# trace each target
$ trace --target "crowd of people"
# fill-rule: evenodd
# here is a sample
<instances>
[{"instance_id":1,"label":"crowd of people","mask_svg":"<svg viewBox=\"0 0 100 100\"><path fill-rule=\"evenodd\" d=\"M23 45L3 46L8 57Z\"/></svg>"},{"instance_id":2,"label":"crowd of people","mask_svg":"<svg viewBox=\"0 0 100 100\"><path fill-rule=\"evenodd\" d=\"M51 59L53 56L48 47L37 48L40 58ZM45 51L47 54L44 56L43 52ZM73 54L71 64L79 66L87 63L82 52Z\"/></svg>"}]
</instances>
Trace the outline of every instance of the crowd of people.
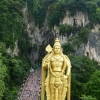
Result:
<instances>
[{"instance_id":1,"label":"crowd of people","mask_svg":"<svg viewBox=\"0 0 100 100\"><path fill-rule=\"evenodd\" d=\"M31 70L30 74L25 82L21 95L21 100L38 100L38 99L40 96L40 88L41 84L40 86L41 82L41 69L37 69L35 70Z\"/></svg>"}]
</instances>

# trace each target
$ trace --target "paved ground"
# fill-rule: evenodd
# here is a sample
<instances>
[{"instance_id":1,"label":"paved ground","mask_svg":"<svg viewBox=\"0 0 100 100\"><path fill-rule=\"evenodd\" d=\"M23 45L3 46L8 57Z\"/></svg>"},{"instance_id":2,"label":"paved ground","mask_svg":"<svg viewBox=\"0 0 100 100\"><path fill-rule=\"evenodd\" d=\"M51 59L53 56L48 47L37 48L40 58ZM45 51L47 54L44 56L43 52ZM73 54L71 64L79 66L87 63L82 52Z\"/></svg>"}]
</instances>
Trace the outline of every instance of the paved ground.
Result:
<instances>
[{"instance_id":1,"label":"paved ground","mask_svg":"<svg viewBox=\"0 0 100 100\"><path fill-rule=\"evenodd\" d=\"M22 92L21 99L22 100L38 100L38 98L40 95L39 96L40 92L40 88L41 84L40 86L41 82L41 69L37 69L33 72L31 72L26 81Z\"/></svg>"}]
</instances>

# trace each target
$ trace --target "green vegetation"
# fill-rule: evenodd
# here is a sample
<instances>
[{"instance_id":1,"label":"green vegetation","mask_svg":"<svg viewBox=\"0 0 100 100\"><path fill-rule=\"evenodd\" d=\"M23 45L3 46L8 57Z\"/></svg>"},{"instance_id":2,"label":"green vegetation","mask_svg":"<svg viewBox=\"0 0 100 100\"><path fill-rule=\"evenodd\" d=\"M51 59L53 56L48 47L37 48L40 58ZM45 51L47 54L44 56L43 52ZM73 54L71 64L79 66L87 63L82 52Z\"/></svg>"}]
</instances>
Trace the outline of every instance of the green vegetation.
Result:
<instances>
[{"instance_id":1,"label":"green vegetation","mask_svg":"<svg viewBox=\"0 0 100 100\"><path fill-rule=\"evenodd\" d=\"M78 34L80 40L85 44L89 41L88 40L89 30L86 28L84 27L80 29L77 34Z\"/></svg>"},{"instance_id":2,"label":"green vegetation","mask_svg":"<svg viewBox=\"0 0 100 100\"><path fill-rule=\"evenodd\" d=\"M69 43L70 41L72 46L73 44L77 46L77 47L81 46L78 44L82 43L87 44L88 41L89 29L85 27L80 26L76 27L77 26L71 26L66 24L62 24L59 26L60 34L61 34L70 38L68 40ZM72 35L72 37L70 37L68 36Z\"/></svg>"},{"instance_id":3,"label":"green vegetation","mask_svg":"<svg viewBox=\"0 0 100 100\"><path fill-rule=\"evenodd\" d=\"M7 47L11 47L13 50L15 43L15 42L19 37L19 36L21 33L23 29L23 24L24 24L23 20L22 7L23 7L18 1L8 0L1 0L0 3L0 41L3 41L6 45Z\"/></svg>"},{"instance_id":4,"label":"green vegetation","mask_svg":"<svg viewBox=\"0 0 100 100\"><path fill-rule=\"evenodd\" d=\"M64 44L63 43L63 47L62 45L64 52L63 50L64 55L65 53L66 55L74 52L74 48L72 44L68 43Z\"/></svg>"},{"instance_id":5,"label":"green vegetation","mask_svg":"<svg viewBox=\"0 0 100 100\"><path fill-rule=\"evenodd\" d=\"M29 16L29 21L34 21L36 26L40 27L44 26L44 22L47 21L48 27L52 28L56 25L58 28L61 34L65 36L70 37L67 43L63 45L63 50L65 54L69 54L70 56L71 62L73 67L72 68L72 89L71 100L99 100L100 98L99 96L100 92L100 84L99 86L100 80L100 67L97 62L91 60L87 57L83 56L83 57L76 56L72 56L70 55L74 53L74 49L73 44L77 46L78 47L80 46L80 42L86 44L88 39L89 31L89 30L93 28L94 25L100 23L100 0L27 0ZM22 10L26 3L26 0L0 0L0 100L15 100L17 96L18 90L20 87L22 83L31 66L28 56L31 52L32 51L37 51L37 44L31 45L30 40L32 40L28 37L28 33L25 30L26 27L23 19L23 15ZM65 24L61 24L60 22L64 17L66 13L66 10L69 10L71 14L70 16L73 16L77 11L81 11L88 14L90 23L85 26L87 27L80 26L76 26L76 23L72 26ZM13 57L9 54L7 53L7 49L10 47L12 51L13 51L15 44L16 41L18 41L18 46L20 50L19 56L15 57ZM40 45L42 46L39 49L39 58L33 66L34 67L40 66L40 62L45 53L44 50L44 45Z\"/></svg>"},{"instance_id":6,"label":"green vegetation","mask_svg":"<svg viewBox=\"0 0 100 100\"><path fill-rule=\"evenodd\" d=\"M18 39L18 46L20 49L20 55L25 56L27 56L30 52L32 49L31 42L30 44L31 38L29 38L28 33L24 31L20 34L20 35Z\"/></svg>"},{"instance_id":7,"label":"green vegetation","mask_svg":"<svg viewBox=\"0 0 100 100\"><path fill-rule=\"evenodd\" d=\"M59 27L60 34L64 35L65 37L66 35L69 36L74 29L74 27L66 24L61 24Z\"/></svg>"},{"instance_id":8,"label":"green vegetation","mask_svg":"<svg viewBox=\"0 0 100 100\"><path fill-rule=\"evenodd\" d=\"M12 50L13 51L15 44L16 41L18 41L18 46L20 49L20 54L22 54L22 55L25 54L26 52L26 55L29 49L30 49L30 45L31 45L29 40L31 39L28 37L28 33L26 32L25 31L26 26L25 25L23 18L23 14L22 10L25 5L25 0L1 0L0 3L0 42L4 42L7 48L9 48L9 46ZM23 52L23 54L21 53Z\"/></svg>"},{"instance_id":9,"label":"green vegetation","mask_svg":"<svg viewBox=\"0 0 100 100\"><path fill-rule=\"evenodd\" d=\"M98 100L94 98L93 98L90 96L81 95L83 96L79 98L81 98L81 100Z\"/></svg>"},{"instance_id":10,"label":"green vegetation","mask_svg":"<svg viewBox=\"0 0 100 100\"><path fill-rule=\"evenodd\" d=\"M28 51L30 47L29 45L30 45L29 39L27 35L24 30L25 26L23 18L22 8L24 7L25 1L23 0L1 0L0 3L0 100L15 100L17 97L18 91L25 77L29 70L31 65L29 60L25 54L26 52L28 55ZM16 41L18 41L18 43L20 50L20 55L17 57L13 57L9 54L8 54L6 49L10 47L12 51L13 51L15 44ZM22 55L21 57L19 56ZM27 48L26 46L27 44ZM23 41L25 42L22 42ZM23 44L25 45L22 45Z\"/></svg>"},{"instance_id":11,"label":"green vegetation","mask_svg":"<svg viewBox=\"0 0 100 100\"><path fill-rule=\"evenodd\" d=\"M68 9L71 13L71 15L73 15L78 11L82 11L84 13L88 13L89 19L92 23L97 24L95 23L100 23L100 18L99 13L100 15L100 11L99 8L100 10L99 5L100 1L98 0L77 0L79 1L75 0L69 0L67 4L65 5L69 8Z\"/></svg>"},{"instance_id":12,"label":"green vegetation","mask_svg":"<svg viewBox=\"0 0 100 100\"><path fill-rule=\"evenodd\" d=\"M5 90L5 86L4 79L6 75L7 68L5 64L4 64L2 60L2 56L0 52L0 100L2 100L2 98L4 95L3 94Z\"/></svg>"},{"instance_id":13,"label":"green vegetation","mask_svg":"<svg viewBox=\"0 0 100 100\"><path fill-rule=\"evenodd\" d=\"M28 9L30 17L31 21L34 20L36 26L38 26L40 28L45 25L44 24L45 20L46 20L49 27L52 28L55 26L53 25L57 25L60 32L60 34L65 35L63 36L68 36L72 33L73 34L77 34L78 36L78 37L76 36L72 38L74 39L72 39L76 46L79 47L80 42L85 44L87 43L89 31L95 24L100 23L100 1L98 0L28 0ZM82 28L84 26L77 27L75 22L74 25L75 26L72 26L64 24L60 24L60 22L64 17L66 13L66 10L69 10L71 14L70 16L73 16L78 11L80 11L86 14L88 14L89 20L90 22L86 27Z\"/></svg>"},{"instance_id":14,"label":"green vegetation","mask_svg":"<svg viewBox=\"0 0 100 100\"><path fill-rule=\"evenodd\" d=\"M30 17L30 19L35 21L35 25L39 27L40 28L43 26L47 12L48 8L48 6L56 1L57 0L28 0L27 4L28 2L28 10Z\"/></svg>"},{"instance_id":15,"label":"green vegetation","mask_svg":"<svg viewBox=\"0 0 100 100\"><path fill-rule=\"evenodd\" d=\"M99 97L100 91L100 83L99 85L100 81L100 70L98 71L97 71L94 73L86 84L86 85L85 89L86 87L85 91L86 95L90 95L94 97L98 100L100 99L100 95Z\"/></svg>"},{"instance_id":16,"label":"green vegetation","mask_svg":"<svg viewBox=\"0 0 100 100\"><path fill-rule=\"evenodd\" d=\"M33 17L34 19L37 27L37 25L40 27L42 27L44 22L45 16L47 16L48 25L51 27L54 27L54 25L59 25L60 22L64 17L67 9L68 10L70 11L72 16L78 11L80 11L84 13L87 13L89 17L89 19L92 23L93 24L100 23L100 1L98 0L42 0L44 1L38 0L29 0L28 3L29 12L32 19ZM47 13L48 10L48 15Z\"/></svg>"},{"instance_id":17,"label":"green vegetation","mask_svg":"<svg viewBox=\"0 0 100 100\"><path fill-rule=\"evenodd\" d=\"M63 46L63 51L67 56L68 54L71 61L72 67L72 74L71 78L72 76L71 81L72 79L71 86L71 100L99 100L100 98L99 96L100 92L100 84L99 86L100 80L100 65L98 65L98 63L96 61L92 60L91 61L88 57L84 56L72 56L72 53L71 55L73 48L73 46L69 43L65 44Z\"/></svg>"},{"instance_id":18,"label":"green vegetation","mask_svg":"<svg viewBox=\"0 0 100 100\"><path fill-rule=\"evenodd\" d=\"M5 44L1 42L0 43L0 100L2 100L2 96L5 100L15 100L15 97L16 99L18 93L18 89L19 89L23 81L31 66L30 62L28 58L20 57L12 57L8 54L6 52Z\"/></svg>"},{"instance_id":19,"label":"green vegetation","mask_svg":"<svg viewBox=\"0 0 100 100\"><path fill-rule=\"evenodd\" d=\"M65 36L69 36L71 33L76 36L72 38L74 39L72 39L76 46L79 47L79 44L80 42L86 44L88 39L89 31L94 25L100 23L100 1L98 0L42 0L44 1L38 0L29 0L28 3L28 8L31 19L32 20L34 20L37 27L38 26L40 28L44 25L45 19L47 22L49 27L52 28L56 25L56 27L57 25L60 32L60 34L64 35ZM69 15L71 16L75 15L77 11L80 11L88 15L90 23L87 24L86 27L80 26L76 26L76 23L74 23L74 26L72 26L65 24L61 24L60 22L64 17L66 13L66 10L70 11L71 14ZM75 35L77 34L78 36Z\"/></svg>"},{"instance_id":20,"label":"green vegetation","mask_svg":"<svg viewBox=\"0 0 100 100\"><path fill-rule=\"evenodd\" d=\"M61 18L62 20L64 16L66 11L65 6L66 3L65 0L58 0L58 2L56 2L53 6L52 4L49 8L48 19L48 24L50 27L54 27L54 25L57 25L58 26L60 22Z\"/></svg>"},{"instance_id":21,"label":"green vegetation","mask_svg":"<svg viewBox=\"0 0 100 100\"><path fill-rule=\"evenodd\" d=\"M64 54L69 55L71 61L72 67L72 76L71 91L72 89L71 94L71 100L98 100L100 99L98 94L100 94L100 89L99 85L100 77L99 79L100 75L99 77L100 74L100 67L96 61L92 60L91 61L88 57L82 56L83 57L75 56L70 55L74 53L73 51L74 51L73 45L71 43L67 43L62 46L63 48L63 50ZM76 34L83 35L80 33L86 29L84 28L83 28ZM79 42L78 40L77 44ZM99 71L97 71L98 69ZM71 41L72 43L72 40ZM74 43L75 45L75 42Z\"/></svg>"}]
</instances>

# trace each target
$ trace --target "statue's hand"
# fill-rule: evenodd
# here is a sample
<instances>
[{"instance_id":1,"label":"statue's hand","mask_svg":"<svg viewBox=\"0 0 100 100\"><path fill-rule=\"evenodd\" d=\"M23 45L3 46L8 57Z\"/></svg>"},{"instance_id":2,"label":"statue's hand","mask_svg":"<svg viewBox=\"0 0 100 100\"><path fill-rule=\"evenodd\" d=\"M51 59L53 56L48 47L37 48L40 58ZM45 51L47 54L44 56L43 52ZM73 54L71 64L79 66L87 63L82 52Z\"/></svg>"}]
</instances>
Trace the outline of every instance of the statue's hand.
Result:
<instances>
[{"instance_id":1,"label":"statue's hand","mask_svg":"<svg viewBox=\"0 0 100 100\"><path fill-rule=\"evenodd\" d=\"M44 66L43 66L46 70L48 68L49 64L50 63L48 59L46 59L45 63L44 61Z\"/></svg>"},{"instance_id":2,"label":"statue's hand","mask_svg":"<svg viewBox=\"0 0 100 100\"><path fill-rule=\"evenodd\" d=\"M61 81L64 82L66 80L68 80L68 76L66 75L64 75L60 77Z\"/></svg>"},{"instance_id":3,"label":"statue's hand","mask_svg":"<svg viewBox=\"0 0 100 100\"><path fill-rule=\"evenodd\" d=\"M67 79L68 77L68 75L64 75L64 78Z\"/></svg>"},{"instance_id":4,"label":"statue's hand","mask_svg":"<svg viewBox=\"0 0 100 100\"><path fill-rule=\"evenodd\" d=\"M69 75L61 75L62 78L63 76L64 80L66 78L67 80L68 76Z\"/></svg>"}]
</instances>

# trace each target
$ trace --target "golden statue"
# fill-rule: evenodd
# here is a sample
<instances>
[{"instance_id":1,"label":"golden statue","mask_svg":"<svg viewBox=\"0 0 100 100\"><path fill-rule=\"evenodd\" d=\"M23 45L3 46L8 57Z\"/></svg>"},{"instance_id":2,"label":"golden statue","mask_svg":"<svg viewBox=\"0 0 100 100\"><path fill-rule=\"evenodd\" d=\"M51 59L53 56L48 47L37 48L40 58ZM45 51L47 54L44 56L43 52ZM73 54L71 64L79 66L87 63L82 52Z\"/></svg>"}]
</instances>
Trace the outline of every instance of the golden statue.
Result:
<instances>
[{"instance_id":1,"label":"golden statue","mask_svg":"<svg viewBox=\"0 0 100 100\"><path fill-rule=\"evenodd\" d=\"M62 53L62 50L61 45L58 39L59 38L56 38L53 48L49 45L46 47L46 51L49 53L43 58L42 65L42 80L41 95L41 100L44 100L45 96L45 90L46 92L46 97L47 99L45 100L65 100L67 97L67 100L70 100L70 79L71 65L70 61L68 57Z\"/></svg>"}]
</instances>

